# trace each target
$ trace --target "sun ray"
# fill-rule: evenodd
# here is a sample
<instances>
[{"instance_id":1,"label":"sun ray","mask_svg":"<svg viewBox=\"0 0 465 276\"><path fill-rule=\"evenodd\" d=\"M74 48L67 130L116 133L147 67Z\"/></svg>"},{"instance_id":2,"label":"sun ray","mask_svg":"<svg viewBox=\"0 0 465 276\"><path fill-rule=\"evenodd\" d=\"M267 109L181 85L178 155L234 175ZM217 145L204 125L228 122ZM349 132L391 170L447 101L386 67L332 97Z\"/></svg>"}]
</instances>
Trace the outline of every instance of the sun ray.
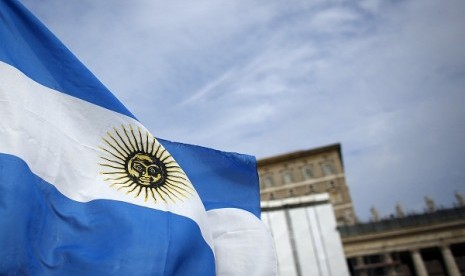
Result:
<instances>
[{"instance_id":1,"label":"sun ray","mask_svg":"<svg viewBox=\"0 0 465 276\"><path fill-rule=\"evenodd\" d=\"M186 182L190 182L189 181L185 176L185 175L179 172L170 171L166 171L169 173L170 177L171 180L179 182L186 184Z\"/></svg>"},{"instance_id":2,"label":"sun ray","mask_svg":"<svg viewBox=\"0 0 465 276\"><path fill-rule=\"evenodd\" d=\"M174 179L171 180L184 184L186 183L184 182L189 180L183 176L182 176L171 174L170 177Z\"/></svg>"},{"instance_id":3,"label":"sun ray","mask_svg":"<svg viewBox=\"0 0 465 276\"><path fill-rule=\"evenodd\" d=\"M178 185L169 184L170 189L171 189L179 193L180 194L181 194L185 197L187 197L192 196L192 192L187 189L185 189L182 187L176 186Z\"/></svg>"},{"instance_id":4,"label":"sun ray","mask_svg":"<svg viewBox=\"0 0 465 276\"><path fill-rule=\"evenodd\" d=\"M166 171L170 173L170 175L177 177L175 176L184 177L184 178L187 182L189 180L187 179L185 174L183 170L182 172L182 169L178 170L171 169Z\"/></svg>"},{"instance_id":5,"label":"sun ray","mask_svg":"<svg viewBox=\"0 0 465 276\"><path fill-rule=\"evenodd\" d=\"M152 148L150 152L149 153L154 156L155 156L154 149L155 151L155 146L156 142L157 142L155 138L153 138L152 141Z\"/></svg>"},{"instance_id":6,"label":"sun ray","mask_svg":"<svg viewBox=\"0 0 465 276\"><path fill-rule=\"evenodd\" d=\"M128 146L123 138L115 127L113 128L116 134L120 140L124 145L125 147L128 151L129 152L133 152L133 150Z\"/></svg>"},{"instance_id":7,"label":"sun ray","mask_svg":"<svg viewBox=\"0 0 465 276\"><path fill-rule=\"evenodd\" d=\"M171 183L169 182L174 183L180 185L182 186L180 187L190 187L189 185L185 185L187 184L183 181L180 181L176 179L171 178L166 181L169 183Z\"/></svg>"},{"instance_id":8,"label":"sun ray","mask_svg":"<svg viewBox=\"0 0 465 276\"><path fill-rule=\"evenodd\" d=\"M126 172L100 172L100 174L105 174L103 175L112 174L122 174L127 175Z\"/></svg>"},{"instance_id":9,"label":"sun ray","mask_svg":"<svg viewBox=\"0 0 465 276\"><path fill-rule=\"evenodd\" d=\"M170 166L172 167L168 167L166 168L168 172L176 173L180 173L182 174L184 173L182 169L180 167L176 166Z\"/></svg>"},{"instance_id":10,"label":"sun ray","mask_svg":"<svg viewBox=\"0 0 465 276\"><path fill-rule=\"evenodd\" d=\"M149 148L149 134L147 130L146 131L146 152L148 152Z\"/></svg>"},{"instance_id":11,"label":"sun ray","mask_svg":"<svg viewBox=\"0 0 465 276\"><path fill-rule=\"evenodd\" d=\"M154 189L150 189L151 194L153 199L154 199L154 202L156 205L157 201L157 200L154 193Z\"/></svg>"},{"instance_id":12,"label":"sun ray","mask_svg":"<svg viewBox=\"0 0 465 276\"><path fill-rule=\"evenodd\" d=\"M192 195L191 191L192 190L187 187L189 186L179 186L175 183L168 182L171 188L172 187L173 189L177 189L178 191L182 191L188 193L186 194Z\"/></svg>"},{"instance_id":13,"label":"sun ray","mask_svg":"<svg viewBox=\"0 0 465 276\"><path fill-rule=\"evenodd\" d=\"M173 203L177 203L176 202L171 196L172 193L169 190L165 191L166 187L167 186L160 186L159 189L162 193L166 195Z\"/></svg>"},{"instance_id":14,"label":"sun ray","mask_svg":"<svg viewBox=\"0 0 465 276\"><path fill-rule=\"evenodd\" d=\"M98 148L108 153L114 157L119 159L123 161L125 161L125 158L123 157L119 157L121 156L116 155L108 150L104 148L100 147Z\"/></svg>"},{"instance_id":15,"label":"sun ray","mask_svg":"<svg viewBox=\"0 0 465 276\"><path fill-rule=\"evenodd\" d=\"M160 146L161 150L160 152L156 157L161 160L163 156L166 151L166 149Z\"/></svg>"},{"instance_id":16,"label":"sun ray","mask_svg":"<svg viewBox=\"0 0 465 276\"><path fill-rule=\"evenodd\" d=\"M110 132L107 132L107 136L111 138L120 149L124 152L125 152L126 156L127 155L131 153L127 151L124 147L120 145L118 141L112 136Z\"/></svg>"},{"instance_id":17,"label":"sun ray","mask_svg":"<svg viewBox=\"0 0 465 276\"><path fill-rule=\"evenodd\" d=\"M125 154L121 153L116 147L107 140L104 138L102 138L104 142L108 144L108 145L122 156L125 156Z\"/></svg>"},{"instance_id":18,"label":"sun ray","mask_svg":"<svg viewBox=\"0 0 465 276\"><path fill-rule=\"evenodd\" d=\"M184 200L182 199L186 197L186 195L177 190L170 185L166 185L169 187L169 192L172 194L178 199L182 201Z\"/></svg>"},{"instance_id":19,"label":"sun ray","mask_svg":"<svg viewBox=\"0 0 465 276\"><path fill-rule=\"evenodd\" d=\"M143 188L142 186L138 186L139 190L139 192L137 192L137 194L133 197L136 198L137 198L140 194Z\"/></svg>"},{"instance_id":20,"label":"sun ray","mask_svg":"<svg viewBox=\"0 0 465 276\"><path fill-rule=\"evenodd\" d=\"M144 194L145 192L144 202L146 202L148 198L148 187L144 187Z\"/></svg>"},{"instance_id":21,"label":"sun ray","mask_svg":"<svg viewBox=\"0 0 465 276\"><path fill-rule=\"evenodd\" d=\"M101 156L99 156L100 158L105 160L109 162L115 163L120 165L125 166L125 164L123 163L117 162L119 161L109 159Z\"/></svg>"},{"instance_id":22,"label":"sun ray","mask_svg":"<svg viewBox=\"0 0 465 276\"><path fill-rule=\"evenodd\" d=\"M134 186L138 186L133 182L130 183L124 186L122 186L117 189L118 191L124 188L128 188L134 185Z\"/></svg>"},{"instance_id":23,"label":"sun ray","mask_svg":"<svg viewBox=\"0 0 465 276\"><path fill-rule=\"evenodd\" d=\"M143 144L144 146L141 130L139 126L137 128L139 133L139 137L140 139L139 143L141 147L141 151L146 152L147 152L144 148Z\"/></svg>"},{"instance_id":24,"label":"sun ray","mask_svg":"<svg viewBox=\"0 0 465 276\"><path fill-rule=\"evenodd\" d=\"M139 149L139 145L136 137L134 133L134 129L133 129L132 125L129 125L130 131L132 135L132 136L134 139L134 141L136 148L137 151L142 151Z\"/></svg>"},{"instance_id":25,"label":"sun ray","mask_svg":"<svg viewBox=\"0 0 465 276\"><path fill-rule=\"evenodd\" d=\"M112 184L118 185L122 185L126 184L130 182L131 182L135 183L130 179L128 179L123 182L112 182Z\"/></svg>"},{"instance_id":26,"label":"sun ray","mask_svg":"<svg viewBox=\"0 0 465 276\"><path fill-rule=\"evenodd\" d=\"M160 161L165 162L165 160L171 157L171 155L169 155L169 154L166 150L163 152L168 154L162 158L160 158Z\"/></svg>"},{"instance_id":27,"label":"sun ray","mask_svg":"<svg viewBox=\"0 0 465 276\"><path fill-rule=\"evenodd\" d=\"M123 176L115 178L110 178L110 177L103 179L106 181L112 180L110 181L120 180L125 178L130 179L129 176L125 175L123 175Z\"/></svg>"},{"instance_id":28,"label":"sun ray","mask_svg":"<svg viewBox=\"0 0 465 276\"><path fill-rule=\"evenodd\" d=\"M130 190L126 191L126 194L128 194L132 192L137 188L140 187L139 185L135 184L133 188L131 189L133 190Z\"/></svg>"},{"instance_id":29,"label":"sun ray","mask_svg":"<svg viewBox=\"0 0 465 276\"><path fill-rule=\"evenodd\" d=\"M176 190L179 193L186 193L190 195L190 191L189 190L172 183L169 183L168 186L172 189Z\"/></svg>"},{"instance_id":30,"label":"sun ray","mask_svg":"<svg viewBox=\"0 0 465 276\"><path fill-rule=\"evenodd\" d=\"M128 180L124 182L113 182L110 186L110 187L114 187L116 185L124 185L132 181L130 178L129 180Z\"/></svg>"},{"instance_id":31,"label":"sun ray","mask_svg":"<svg viewBox=\"0 0 465 276\"><path fill-rule=\"evenodd\" d=\"M160 192L159 189L159 187L157 187L154 189L158 196L160 196L161 199L166 203L168 202L166 200Z\"/></svg>"},{"instance_id":32,"label":"sun ray","mask_svg":"<svg viewBox=\"0 0 465 276\"><path fill-rule=\"evenodd\" d=\"M178 165L176 161L174 160L169 160L171 161L167 161L165 164L167 168L172 167L167 165L174 164L174 166L178 167Z\"/></svg>"},{"instance_id":33,"label":"sun ray","mask_svg":"<svg viewBox=\"0 0 465 276\"><path fill-rule=\"evenodd\" d=\"M157 158L159 158L158 153L161 147L162 146L158 143L157 142L157 147L156 151L153 155Z\"/></svg>"},{"instance_id":34,"label":"sun ray","mask_svg":"<svg viewBox=\"0 0 465 276\"><path fill-rule=\"evenodd\" d=\"M101 163L99 163L99 165L112 168L117 169L124 169L124 165L123 167L118 167L107 164Z\"/></svg>"},{"instance_id":35,"label":"sun ray","mask_svg":"<svg viewBox=\"0 0 465 276\"><path fill-rule=\"evenodd\" d=\"M129 135L128 132L124 126L123 124L122 126L123 130L128 140L128 142L132 148L132 152L136 152L137 150L135 145L133 145L132 140Z\"/></svg>"}]
</instances>

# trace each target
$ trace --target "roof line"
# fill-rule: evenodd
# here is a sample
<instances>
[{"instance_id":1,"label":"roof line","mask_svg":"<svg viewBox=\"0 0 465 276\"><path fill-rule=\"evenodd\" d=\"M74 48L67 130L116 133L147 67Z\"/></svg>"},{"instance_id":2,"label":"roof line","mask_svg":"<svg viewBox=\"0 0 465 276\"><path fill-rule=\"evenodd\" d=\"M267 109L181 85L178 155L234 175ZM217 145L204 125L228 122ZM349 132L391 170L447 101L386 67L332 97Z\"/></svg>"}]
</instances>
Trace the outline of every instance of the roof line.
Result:
<instances>
[{"instance_id":1,"label":"roof line","mask_svg":"<svg viewBox=\"0 0 465 276\"><path fill-rule=\"evenodd\" d=\"M344 168L342 155L341 150L341 146L341 143L332 144L324 146L306 150L302 150L275 156L265 158L257 160L257 167L269 165L292 159L296 159L325 152L333 150L337 150L340 158L342 167Z\"/></svg>"}]
</instances>

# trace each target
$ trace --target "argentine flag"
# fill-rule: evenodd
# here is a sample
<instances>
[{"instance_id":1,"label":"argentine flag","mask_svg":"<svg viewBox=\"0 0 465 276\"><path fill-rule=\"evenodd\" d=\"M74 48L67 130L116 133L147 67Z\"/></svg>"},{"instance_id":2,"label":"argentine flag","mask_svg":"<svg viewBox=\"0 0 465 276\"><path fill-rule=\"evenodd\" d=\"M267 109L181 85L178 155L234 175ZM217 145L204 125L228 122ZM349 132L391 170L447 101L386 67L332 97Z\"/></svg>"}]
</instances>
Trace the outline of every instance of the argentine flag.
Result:
<instances>
[{"instance_id":1,"label":"argentine flag","mask_svg":"<svg viewBox=\"0 0 465 276\"><path fill-rule=\"evenodd\" d=\"M156 139L34 16L15 0L0 0L0 275L272 275L276 274L276 263L271 238L259 219L260 213L258 183L254 157Z\"/></svg>"}]
</instances>

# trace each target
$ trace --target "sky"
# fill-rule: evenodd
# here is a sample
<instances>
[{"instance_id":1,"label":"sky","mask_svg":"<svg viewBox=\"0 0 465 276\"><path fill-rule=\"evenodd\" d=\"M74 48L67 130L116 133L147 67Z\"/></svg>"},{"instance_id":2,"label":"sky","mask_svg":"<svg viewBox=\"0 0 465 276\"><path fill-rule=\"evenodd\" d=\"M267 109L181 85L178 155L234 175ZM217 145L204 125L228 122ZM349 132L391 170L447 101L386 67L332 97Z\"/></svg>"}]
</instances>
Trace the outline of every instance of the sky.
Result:
<instances>
[{"instance_id":1,"label":"sky","mask_svg":"<svg viewBox=\"0 0 465 276\"><path fill-rule=\"evenodd\" d=\"M465 15L465 0L346 0L266 1L242 0L231 1L209 0L189 1L128 0L21 0L123 103L156 137L229 151L255 155L258 159L341 142L346 177L358 217L363 221L369 220L371 207L375 206L382 217L395 213L395 205L400 202L406 212L421 212L425 209L424 196L431 196L438 206L451 207L455 203L454 193L459 190L465 197Z\"/></svg>"}]
</instances>

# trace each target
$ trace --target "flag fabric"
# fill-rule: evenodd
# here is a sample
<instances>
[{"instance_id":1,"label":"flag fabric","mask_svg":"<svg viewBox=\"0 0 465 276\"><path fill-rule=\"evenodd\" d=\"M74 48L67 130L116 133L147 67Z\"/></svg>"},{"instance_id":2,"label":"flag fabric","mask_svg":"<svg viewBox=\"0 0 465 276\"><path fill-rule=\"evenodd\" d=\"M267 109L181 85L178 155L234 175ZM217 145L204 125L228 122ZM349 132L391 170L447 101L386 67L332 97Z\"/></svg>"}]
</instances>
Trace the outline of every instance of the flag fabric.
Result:
<instances>
[{"instance_id":1,"label":"flag fabric","mask_svg":"<svg viewBox=\"0 0 465 276\"><path fill-rule=\"evenodd\" d=\"M276 275L276 262L271 238L259 219L260 213L258 182L254 157L235 153L227 153L206 148L156 139L69 51L65 46L16 0L0 0L0 274L14 275Z\"/></svg>"}]
</instances>

